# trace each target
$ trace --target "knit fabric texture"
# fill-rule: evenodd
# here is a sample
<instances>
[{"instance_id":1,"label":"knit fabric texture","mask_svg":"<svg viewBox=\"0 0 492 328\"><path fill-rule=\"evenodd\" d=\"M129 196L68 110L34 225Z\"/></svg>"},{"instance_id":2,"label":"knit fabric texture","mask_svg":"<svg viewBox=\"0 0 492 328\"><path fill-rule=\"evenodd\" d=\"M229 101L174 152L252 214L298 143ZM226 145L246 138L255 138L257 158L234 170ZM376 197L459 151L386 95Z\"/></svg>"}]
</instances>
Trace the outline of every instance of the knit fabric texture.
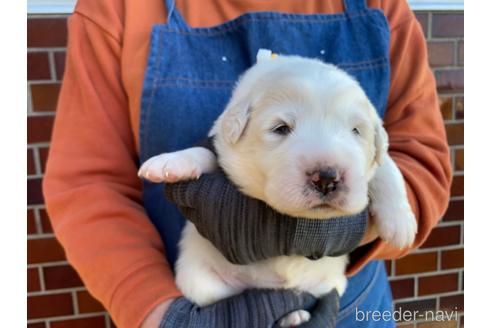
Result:
<instances>
[{"instance_id":1,"label":"knit fabric texture","mask_svg":"<svg viewBox=\"0 0 492 328\"><path fill-rule=\"evenodd\" d=\"M319 220L292 217L279 213L262 201L246 196L239 191L222 172L202 175L198 180L165 185L165 193L168 199L176 204L184 216L194 224L201 235L213 243L216 248L231 262L237 264L246 264L281 255L298 255L305 256L311 259L317 259L324 256L337 256L349 253L357 247L364 235L368 220L367 209L357 215Z\"/></svg>"},{"instance_id":2,"label":"knit fabric texture","mask_svg":"<svg viewBox=\"0 0 492 328\"><path fill-rule=\"evenodd\" d=\"M252 289L245 291L241 294L227 298L211 305L200 308L184 298L179 298L173 302L161 321L159 328L258 328L275 327L280 319L290 312L303 309L311 313L311 320L299 326L303 328L334 328L339 307L339 298L335 289L318 300L308 293L301 293L290 290L266 290Z\"/></svg>"}]
</instances>

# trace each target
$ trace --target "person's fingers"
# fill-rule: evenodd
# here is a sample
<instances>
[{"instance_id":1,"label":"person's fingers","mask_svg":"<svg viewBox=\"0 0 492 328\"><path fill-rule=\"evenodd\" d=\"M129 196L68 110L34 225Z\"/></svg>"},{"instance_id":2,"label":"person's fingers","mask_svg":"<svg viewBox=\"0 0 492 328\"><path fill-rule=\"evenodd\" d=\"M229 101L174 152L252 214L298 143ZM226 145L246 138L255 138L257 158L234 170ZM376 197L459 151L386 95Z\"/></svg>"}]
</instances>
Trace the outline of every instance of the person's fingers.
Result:
<instances>
[{"instance_id":1,"label":"person's fingers","mask_svg":"<svg viewBox=\"0 0 492 328\"><path fill-rule=\"evenodd\" d=\"M165 194L167 199L179 206L191 207L195 206L196 196L200 189L200 186L202 182L198 180L190 181L181 182L170 184L166 184L165 189Z\"/></svg>"},{"instance_id":2,"label":"person's fingers","mask_svg":"<svg viewBox=\"0 0 492 328\"><path fill-rule=\"evenodd\" d=\"M300 292L292 290L272 290L269 295L269 299L274 300L279 299L282 301L272 302L270 303L275 305L272 308L272 315L275 322L282 318L287 314L294 311L301 310L305 310L309 312L314 308L317 303L316 298L312 295L308 293L304 292Z\"/></svg>"},{"instance_id":3,"label":"person's fingers","mask_svg":"<svg viewBox=\"0 0 492 328\"><path fill-rule=\"evenodd\" d=\"M193 223L196 224L198 219L199 219L199 213L195 208L189 207L179 207L179 209L184 217L186 218Z\"/></svg>"},{"instance_id":4,"label":"person's fingers","mask_svg":"<svg viewBox=\"0 0 492 328\"><path fill-rule=\"evenodd\" d=\"M223 323L220 327L240 327L257 328L270 327L277 321L289 313L298 310L304 310L308 311L314 308L317 302L315 297L308 293L301 293L297 291L289 290L259 289L248 289L241 293L200 308L195 308L195 315L201 317L200 319L217 318Z\"/></svg>"},{"instance_id":5,"label":"person's fingers","mask_svg":"<svg viewBox=\"0 0 492 328\"><path fill-rule=\"evenodd\" d=\"M302 324L296 327L303 328L333 328L335 327L339 309L339 296L337 291L334 289L329 293L318 299L316 304L310 313L311 313L311 317L309 321Z\"/></svg>"},{"instance_id":6,"label":"person's fingers","mask_svg":"<svg viewBox=\"0 0 492 328\"><path fill-rule=\"evenodd\" d=\"M216 173L212 174L205 174L196 180L184 181L166 185L166 196L172 201L178 205L190 207L194 207L196 202L202 202L206 200L210 201L214 198L221 196L216 194L225 188L230 183L223 174Z\"/></svg>"}]
</instances>

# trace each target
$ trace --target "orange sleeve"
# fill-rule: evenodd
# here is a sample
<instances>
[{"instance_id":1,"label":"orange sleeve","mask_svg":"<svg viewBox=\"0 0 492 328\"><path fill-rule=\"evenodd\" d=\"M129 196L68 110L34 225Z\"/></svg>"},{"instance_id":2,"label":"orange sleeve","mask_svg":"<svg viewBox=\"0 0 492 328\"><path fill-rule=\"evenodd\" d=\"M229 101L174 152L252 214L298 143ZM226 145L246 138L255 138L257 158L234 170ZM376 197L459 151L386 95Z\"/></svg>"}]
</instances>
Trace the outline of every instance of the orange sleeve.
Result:
<instances>
[{"instance_id":1,"label":"orange sleeve","mask_svg":"<svg viewBox=\"0 0 492 328\"><path fill-rule=\"evenodd\" d=\"M170 298L179 296L180 292L175 285L173 275L165 258L163 245L159 235L148 218L141 204L142 185L137 176L137 155L131 130L127 98L122 86L120 65L121 45L119 40L91 20L76 12L69 20L69 36L66 69L59 101L47 168L43 186L46 204L56 236L64 247L67 258L80 275L88 289L107 308L118 327L138 327L149 312L158 304Z\"/></svg>"},{"instance_id":2,"label":"orange sleeve","mask_svg":"<svg viewBox=\"0 0 492 328\"><path fill-rule=\"evenodd\" d=\"M399 23L392 26L390 51L391 65L391 82L387 110L384 119L384 124L389 136L389 153L400 169L405 179L408 197L418 223L418 232L414 243L411 247L401 250L388 245L380 239L355 251L352 257L347 273L352 275L371 259L388 259L402 257L423 243L444 213L448 203L452 173L448 148L444 125L439 106L435 80L428 63L426 41L420 26L405 1L396 1L392 4L399 3L398 16L402 18Z\"/></svg>"}]
</instances>

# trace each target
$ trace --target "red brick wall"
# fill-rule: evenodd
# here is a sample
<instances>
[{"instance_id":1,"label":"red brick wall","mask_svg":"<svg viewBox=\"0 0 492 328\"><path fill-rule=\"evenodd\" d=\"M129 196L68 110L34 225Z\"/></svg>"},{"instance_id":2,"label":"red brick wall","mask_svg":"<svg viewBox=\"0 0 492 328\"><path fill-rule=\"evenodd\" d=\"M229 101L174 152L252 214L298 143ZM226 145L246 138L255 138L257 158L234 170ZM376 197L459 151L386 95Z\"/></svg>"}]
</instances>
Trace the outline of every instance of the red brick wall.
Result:
<instances>
[{"instance_id":1,"label":"red brick wall","mask_svg":"<svg viewBox=\"0 0 492 328\"><path fill-rule=\"evenodd\" d=\"M28 167L27 241L28 245L28 328L92 327L111 327L110 318L99 303L88 294L77 274L66 261L63 250L54 237L43 203L41 184L46 161L58 94L64 67L66 37L66 16L29 16L28 21L28 143L27 147ZM405 309L460 310L459 322L453 321L437 325L429 323L404 323L401 327L463 327L463 227L463 199L464 163L463 128L464 117L463 78L463 12L418 12L417 16L428 39L430 62L438 82L442 114L445 120L449 143L452 150L451 159L455 170L451 201L444 217L423 247L403 259L386 262L395 299L395 307Z\"/></svg>"},{"instance_id":2,"label":"red brick wall","mask_svg":"<svg viewBox=\"0 0 492 328\"><path fill-rule=\"evenodd\" d=\"M432 324L426 323L405 324L401 327L464 327L464 260L464 244L463 240L464 226L464 142L463 138L464 122L464 55L463 12L418 12L417 16L422 26L428 41L429 61L435 75L441 102L441 111L446 124L447 139L451 149L451 158L454 170L454 175L449 206L443 218L422 247L403 259L388 261L387 266L392 274L390 278L395 300L395 307L404 309L459 310L458 322L436 323Z\"/></svg>"},{"instance_id":3,"label":"red brick wall","mask_svg":"<svg viewBox=\"0 0 492 328\"><path fill-rule=\"evenodd\" d=\"M28 194L27 215L28 279L27 283L28 327L33 328L49 327L53 328L72 327L89 327L94 328L110 326L110 320L103 307L88 294L77 274L67 262L62 248L54 237L43 203L41 184L45 166L61 78L63 74L67 36L66 25L66 16L30 16L28 20L28 50L27 54L28 72L28 107L27 184Z\"/></svg>"}]
</instances>

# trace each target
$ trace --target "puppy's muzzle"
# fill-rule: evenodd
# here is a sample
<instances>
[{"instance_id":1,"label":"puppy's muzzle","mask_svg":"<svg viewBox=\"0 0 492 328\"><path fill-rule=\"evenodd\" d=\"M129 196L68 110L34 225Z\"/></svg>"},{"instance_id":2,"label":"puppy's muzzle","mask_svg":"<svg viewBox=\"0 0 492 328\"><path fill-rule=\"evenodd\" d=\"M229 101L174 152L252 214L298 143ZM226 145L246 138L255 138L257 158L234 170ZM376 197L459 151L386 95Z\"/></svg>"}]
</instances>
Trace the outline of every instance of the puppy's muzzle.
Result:
<instances>
[{"instance_id":1,"label":"puppy's muzzle","mask_svg":"<svg viewBox=\"0 0 492 328\"><path fill-rule=\"evenodd\" d=\"M325 196L337 190L338 185L340 181L340 178L337 170L333 168L327 168L315 172L310 174L311 182L315 190Z\"/></svg>"}]
</instances>

